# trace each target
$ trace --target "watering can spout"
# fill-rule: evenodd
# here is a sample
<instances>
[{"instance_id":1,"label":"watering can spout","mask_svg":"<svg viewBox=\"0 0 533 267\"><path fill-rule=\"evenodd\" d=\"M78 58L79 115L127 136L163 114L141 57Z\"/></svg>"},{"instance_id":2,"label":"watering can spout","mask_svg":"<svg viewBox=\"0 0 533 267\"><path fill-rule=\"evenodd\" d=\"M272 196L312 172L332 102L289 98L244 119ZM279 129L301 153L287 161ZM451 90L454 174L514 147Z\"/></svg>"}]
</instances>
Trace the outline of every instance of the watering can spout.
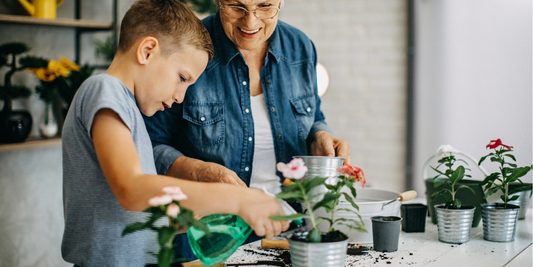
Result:
<instances>
[{"instance_id":1,"label":"watering can spout","mask_svg":"<svg viewBox=\"0 0 533 267\"><path fill-rule=\"evenodd\" d=\"M35 8L33 4L32 4L26 0L18 0L18 1L31 16L34 16L35 12Z\"/></svg>"}]
</instances>

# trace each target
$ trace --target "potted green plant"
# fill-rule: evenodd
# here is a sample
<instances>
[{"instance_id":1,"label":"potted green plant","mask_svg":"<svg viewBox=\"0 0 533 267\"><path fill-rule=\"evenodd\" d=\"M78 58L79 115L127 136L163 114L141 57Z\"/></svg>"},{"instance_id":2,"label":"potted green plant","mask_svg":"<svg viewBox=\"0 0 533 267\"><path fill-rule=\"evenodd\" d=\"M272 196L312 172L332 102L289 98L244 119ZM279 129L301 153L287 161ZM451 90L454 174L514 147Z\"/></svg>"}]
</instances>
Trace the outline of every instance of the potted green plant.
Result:
<instances>
[{"instance_id":1,"label":"potted green plant","mask_svg":"<svg viewBox=\"0 0 533 267\"><path fill-rule=\"evenodd\" d=\"M354 213L358 215L358 206L354 201L356 194L355 183L360 182L364 185L366 181L362 169L345 164L337 170L341 175L337 176L336 182L331 184L325 183L330 177L317 177L302 179L307 171L304 161L300 158L296 158L287 164L278 162L277 168L290 183L285 182L281 193L277 194L276 197L290 202L299 202L307 207L306 212L283 216L272 216L273 220L287 220L308 219L310 231L304 233L296 234L289 238L292 265L296 267L301 266L318 266L325 267L344 266L344 259L346 254L348 239L348 234L335 229L335 224L347 226L351 230L366 232L360 215L359 220L344 218L336 218L335 213L340 210ZM318 200L312 190L320 186L324 186L328 189ZM341 198L351 203L352 209L338 208ZM316 215L317 209L325 208L330 216L325 217ZM329 222L328 232L320 232L319 225L324 222Z\"/></svg>"},{"instance_id":2,"label":"potted green plant","mask_svg":"<svg viewBox=\"0 0 533 267\"><path fill-rule=\"evenodd\" d=\"M486 149L494 149L494 151L483 157L479 160L478 165L485 161L489 157L491 162L495 162L499 164L499 171L491 173L479 184L485 187L485 198L498 192L502 192L500 198L503 203L490 203L482 205L482 211L484 235L484 240L499 242L510 242L514 241L516 230L516 223L520 207L509 203L511 201L518 199L518 195L512 195L522 191L531 190L531 185L525 185L520 178L524 176L531 170L532 166L517 167L515 156L511 154L513 147L503 144L501 139L491 140ZM517 182L521 185L510 189L510 184Z\"/></svg>"},{"instance_id":3,"label":"potted green plant","mask_svg":"<svg viewBox=\"0 0 533 267\"><path fill-rule=\"evenodd\" d=\"M188 198L182 191L180 187L165 187L163 190L164 194L154 197L149 200L150 207L143 211L150 215L145 222L137 222L127 226L122 232L122 236L128 235L140 230L151 230L157 232L158 237L158 241L160 248L158 252L147 252L157 257L157 265L149 264L146 266L157 266L161 267L178 266L182 265L173 262L180 259L174 259L173 239L178 232L193 226L209 234L209 231L205 224L195 219L194 212L181 206L180 201ZM166 218L169 223L163 223L162 218Z\"/></svg>"},{"instance_id":4,"label":"potted green plant","mask_svg":"<svg viewBox=\"0 0 533 267\"><path fill-rule=\"evenodd\" d=\"M433 178L437 189L442 188L433 193L429 199L433 199L442 194L446 199L446 203L435 205L437 217L438 234L440 242L460 244L468 242L470 238L470 232L475 209L473 205L469 204L465 205L457 196L457 191L468 189L471 193L475 195L475 191L469 186L458 184L465 177L472 177L465 171L470 170L457 162L462 162L467 165L469 164L462 159L456 158L452 152L443 153L442 159L437 160L439 164L435 167L430 167L438 174ZM444 167L444 172L438 169L442 166Z\"/></svg>"},{"instance_id":5,"label":"potted green plant","mask_svg":"<svg viewBox=\"0 0 533 267\"><path fill-rule=\"evenodd\" d=\"M0 115L0 142L4 142L11 143L24 141L28 136L31 130L33 121L30 113L25 110L18 110L14 111L12 108L12 101L16 99L29 97L31 94L31 90L25 86L12 84L11 79L14 74L27 68L39 66L43 63L42 59L36 57L28 56L17 58L31 49L26 44L17 42L0 45L0 67L5 67L9 68L4 77L4 84L0 86L0 99L4 101L4 105Z\"/></svg>"}]
</instances>

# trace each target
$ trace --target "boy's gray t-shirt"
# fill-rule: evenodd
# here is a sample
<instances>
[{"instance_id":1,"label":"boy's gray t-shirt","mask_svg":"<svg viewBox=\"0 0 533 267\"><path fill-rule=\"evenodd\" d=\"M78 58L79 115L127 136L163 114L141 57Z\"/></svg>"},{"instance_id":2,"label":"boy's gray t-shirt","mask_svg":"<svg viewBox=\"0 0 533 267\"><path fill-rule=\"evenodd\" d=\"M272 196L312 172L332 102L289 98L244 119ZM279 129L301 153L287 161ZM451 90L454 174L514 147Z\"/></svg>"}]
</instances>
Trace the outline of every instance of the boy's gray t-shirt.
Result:
<instances>
[{"instance_id":1,"label":"boy's gray t-shirt","mask_svg":"<svg viewBox=\"0 0 533 267\"><path fill-rule=\"evenodd\" d=\"M158 253L158 249L156 232L146 230L120 237L124 228L131 223L145 221L147 214L139 212L129 212L122 208L111 190L99 164L91 137L91 128L95 114L101 109L108 108L117 113L130 131L140 158L143 172L147 174L156 174L151 142L140 112L131 93L119 79L109 75L101 74L89 78L81 85L72 102L64 124L62 135L63 165L63 195L65 226L61 250L63 258L68 262L81 266L143 266L147 263L153 263L157 260L147 252Z\"/></svg>"}]
</instances>

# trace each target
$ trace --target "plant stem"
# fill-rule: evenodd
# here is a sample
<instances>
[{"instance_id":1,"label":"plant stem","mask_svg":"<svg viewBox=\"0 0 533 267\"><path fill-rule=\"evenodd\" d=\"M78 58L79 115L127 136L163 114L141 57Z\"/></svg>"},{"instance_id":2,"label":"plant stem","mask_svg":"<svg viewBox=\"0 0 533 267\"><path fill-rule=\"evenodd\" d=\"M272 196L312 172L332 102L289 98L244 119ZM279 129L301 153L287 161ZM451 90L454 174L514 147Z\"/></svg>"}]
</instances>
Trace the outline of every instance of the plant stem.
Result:
<instances>
[{"instance_id":1,"label":"plant stem","mask_svg":"<svg viewBox=\"0 0 533 267\"><path fill-rule=\"evenodd\" d=\"M305 204L308 208L308 210L310 218L313 228L315 228L317 227L312 208L310 204L309 198L307 193L303 187L301 183L298 183L298 185L304 194L303 193L304 201Z\"/></svg>"}]
</instances>

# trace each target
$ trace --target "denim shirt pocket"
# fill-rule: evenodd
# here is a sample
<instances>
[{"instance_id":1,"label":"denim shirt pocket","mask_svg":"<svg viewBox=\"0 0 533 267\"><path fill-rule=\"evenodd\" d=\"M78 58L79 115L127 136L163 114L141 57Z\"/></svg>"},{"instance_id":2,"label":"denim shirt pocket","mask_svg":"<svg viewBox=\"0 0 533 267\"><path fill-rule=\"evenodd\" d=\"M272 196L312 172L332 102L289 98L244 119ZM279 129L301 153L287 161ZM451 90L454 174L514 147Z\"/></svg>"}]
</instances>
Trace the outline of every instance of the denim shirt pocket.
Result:
<instances>
[{"instance_id":1,"label":"denim shirt pocket","mask_svg":"<svg viewBox=\"0 0 533 267\"><path fill-rule=\"evenodd\" d=\"M300 136L305 139L307 137L314 122L316 105L315 95L311 94L292 98L291 97L290 102L293 108L294 113L298 123L298 127Z\"/></svg>"},{"instance_id":2,"label":"denim shirt pocket","mask_svg":"<svg viewBox=\"0 0 533 267\"><path fill-rule=\"evenodd\" d=\"M204 148L218 144L224 141L225 137L224 108L223 103L207 103L190 102L184 103L183 118L188 121L187 125L188 139L198 146Z\"/></svg>"}]
</instances>

